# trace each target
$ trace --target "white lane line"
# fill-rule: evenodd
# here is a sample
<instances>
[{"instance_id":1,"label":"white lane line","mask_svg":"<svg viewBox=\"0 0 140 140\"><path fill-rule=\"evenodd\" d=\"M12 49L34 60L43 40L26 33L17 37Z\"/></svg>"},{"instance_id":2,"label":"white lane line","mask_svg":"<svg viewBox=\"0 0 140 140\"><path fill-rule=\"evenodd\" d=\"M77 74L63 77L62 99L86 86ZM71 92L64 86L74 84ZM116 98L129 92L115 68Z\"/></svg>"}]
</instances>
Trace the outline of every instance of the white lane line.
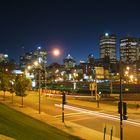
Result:
<instances>
[{"instance_id":1,"label":"white lane line","mask_svg":"<svg viewBox=\"0 0 140 140\"><path fill-rule=\"evenodd\" d=\"M83 115L83 113L79 112L81 113L71 113L65 114L65 116L69 116L76 115ZM55 117L61 117L63 115L55 115L57 116L52 116Z\"/></svg>"},{"instance_id":2,"label":"white lane line","mask_svg":"<svg viewBox=\"0 0 140 140\"><path fill-rule=\"evenodd\" d=\"M108 114L95 111L93 111L81 108L68 105L65 105L65 108L68 109L83 113L95 116L100 116L98 117L106 118L112 120L119 121L120 120L118 116ZM124 120L123 122L127 124L130 124L135 126L140 127L140 123L136 122L136 120L131 120L133 119L129 120ZM61 104L55 104L55 106L60 107L63 105Z\"/></svg>"}]
</instances>

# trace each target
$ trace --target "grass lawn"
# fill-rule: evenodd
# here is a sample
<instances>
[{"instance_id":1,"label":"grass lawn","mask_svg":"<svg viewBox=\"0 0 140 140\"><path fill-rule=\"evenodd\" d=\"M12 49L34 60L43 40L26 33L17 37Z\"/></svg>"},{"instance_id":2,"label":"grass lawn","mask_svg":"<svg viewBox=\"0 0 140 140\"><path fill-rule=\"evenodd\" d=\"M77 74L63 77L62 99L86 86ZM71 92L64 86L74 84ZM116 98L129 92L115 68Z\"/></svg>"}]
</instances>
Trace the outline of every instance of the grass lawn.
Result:
<instances>
[{"instance_id":1,"label":"grass lawn","mask_svg":"<svg viewBox=\"0 0 140 140\"><path fill-rule=\"evenodd\" d=\"M0 103L0 134L1 134L14 138L18 140L77 140L80 138L76 137L75 137L59 130L49 125L45 124L42 122L34 119L17 111L10 108Z\"/></svg>"}]
</instances>

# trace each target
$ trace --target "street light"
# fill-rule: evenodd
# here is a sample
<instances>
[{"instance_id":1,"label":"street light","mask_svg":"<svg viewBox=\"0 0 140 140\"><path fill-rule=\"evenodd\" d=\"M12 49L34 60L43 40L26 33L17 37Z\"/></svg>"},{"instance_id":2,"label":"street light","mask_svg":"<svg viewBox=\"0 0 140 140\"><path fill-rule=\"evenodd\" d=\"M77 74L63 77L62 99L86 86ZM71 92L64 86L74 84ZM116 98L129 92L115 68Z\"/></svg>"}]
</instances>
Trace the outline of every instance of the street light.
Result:
<instances>
[{"instance_id":1,"label":"street light","mask_svg":"<svg viewBox=\"0 0 140 140\"><path fill-rule=\"evenodd\" d=\"M129 72L130 68L128 65L126 68Z\"/></svg>"},{"instance_id":2,"label":"street light","mask_svg":"<svg viewBox=\"0 0 140 140\"><path fill-rule=\"evenodd\" d=\"M133 81L134 76L132 75L130 75L130 79L132 83Z\"/></svg>"},{"instance_id":3,"label":"street light","mask_svg":"<svg viewBox=\"0 0 140 140\"><path fill-rule=\"evenodd\" d=\"M137 79L134 72L133 74L132 72L132 68L131 68L128 66L127 65L125 72L124 72L126 80L126 83L134 83L135 82L136 84L137 80L134 79Z\"/></svg>"},{"instance_id":4,"label":"street light","mask_svg":"<svg viewBox=\"0 0 140 140\"><path fill-rule=\"evenodd\" d=\"M42 68L41 65L39 65L39 63L37 61L34 62L34 64L36 67L38 67L38 83L39 85L38 85L38 88L39 88L39 114L40 114L40 111L41 109L40 109L40 96L41 96L40 89L41 87L40 86L42 85L40 84L40 72ZM39 66L39 67L38 67Z\"/></svg>"},{"instance_id":5,"label":"street light","mask_svg":"<svg viewBox=\"0 0 140 140\"><path fill-rule=\"evenodd\" d=\"M31 65L27 66L28 71L29 69L30 71L33 67L38 68L38 80L39 86L38 84L39 92L39 107L38 110L40 115L40 71L42 68L40 64L39 66L39 64L36 60L33 64L33 66L29 66Z\"/></svg>"},{"instance_id":6,"label":"street light","mask_svg":"<svg viewBox=\"0 0 140 140\"><path fill-rule=\"evenodd\" d=\"M36 60L34 63L35 66L38 66L39 64Z\"/></svg>"},{"instance_id":7,"label":"street light","mask_svg":"<svg viewBox=\"0 0 140 140\"><path fill-rule=\"evenodd\" d=\"M33 67L34 67L38 69L38 84L39 92L39 96L38 100L39 104L38 109L40 115L41 111L41 105L40 107L41 99L41 88L40 90L41 86L41 76L40 78L41 74L40 76L41 72L42 68L43 70L43 66L39 63L41 62L35 61L34 60L33 66L29 66L27 67L30 71L32 68ZM56 48L54 49L53 50L48 52L47 54L51 54L50 53L54 55L54 56L58 56L60 53L59 49ZM46 68L44 68L45 74L44 80L45 84L45 89L46 87Z\"/></svg>"}]
</instances>

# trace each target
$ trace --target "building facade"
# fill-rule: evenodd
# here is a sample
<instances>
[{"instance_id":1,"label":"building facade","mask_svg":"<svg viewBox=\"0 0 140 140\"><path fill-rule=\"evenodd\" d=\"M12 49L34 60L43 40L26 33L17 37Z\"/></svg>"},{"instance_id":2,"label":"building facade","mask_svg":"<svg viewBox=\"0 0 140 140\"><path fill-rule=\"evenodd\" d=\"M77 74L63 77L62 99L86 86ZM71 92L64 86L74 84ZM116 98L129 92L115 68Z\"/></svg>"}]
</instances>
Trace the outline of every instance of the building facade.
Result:
<instances>
[{"instance_id":1,"label":"building facade","mask_svg":"<svg viewBox=\"0 0 140 140\"><path fill-rule=\"evenodd\" d=\"M6 54L0 54L0 62L6 62L10 59L8 59L8 55Z\"/></svg>"},{"instance_id":2,"label":"building facade","mask_svg":"<svg viewBox=\"0 0 140 140\"><path fill-rule=\"evenodd\" d=\"M139 61L139 51L140 53L139 44L139 39L134 37L123 37L125 38L121 38L120 41L120 57L121 61L125 63L126 64L132 64L136 62L138 59Z\"/></svg>"},{"instance_id":3,"label":"building facade","mask_svg":"<svg viewBox=\"0 0 140 140\"><path fill-rule=\"evenodd\" d=\"M75 67L76 63L76 62L70 54L67 54L69 55L65 58L63 62L64 62L64 65L66 69L70 69Z\"/></svg>"},{"instance_id":4,"label":"building facade","mask_svg":"<svg viewBox=\"0 0 140 140\"><path fill-rule=\"evenodd\" d=\"M40 47L36 47L38 48L30 52L28 52L26 53L21 56L20 57L20 69L24 71L25 71L26 77L28 77L32 79L32 86L34 87L38 87L39 85L39 81L41 86L41 87L45 87L46 83L46 66L47 62L46 57L47 59L47 53L45 49ZM38 66L35 66L35 62L38 63ZM30 70L29 68L30 66Z\"/></svg>"},{"instance_id":5,"label":"building facade","mask_svg":"<svg viewBox=\"0 0 140 140\"><path fill-rule=\"evenodd\" d=\"M24 69L28 66L26 65L32 65L34 61L35 62L36 61L45 68L47 63L46 57L47 59L47 53L45 49L40 47L38 47L38 48L30 52L28 52L24 54L21 56L20 57L20 68Z\"/></svg>"},{"instance_id":6,"label":"building facade","mask_svg":"<svg viewBox=\"0 0 140 140\"><path fill-rule=\"evenodd\" d=\"M117 61L116 56L116 36L114 35L110 35L107 33L105 34L100 36L100 58L103 59L106 57L109 57L110 61L110 63L116 63L116 59Z\"/></svg>"}]
</instances>

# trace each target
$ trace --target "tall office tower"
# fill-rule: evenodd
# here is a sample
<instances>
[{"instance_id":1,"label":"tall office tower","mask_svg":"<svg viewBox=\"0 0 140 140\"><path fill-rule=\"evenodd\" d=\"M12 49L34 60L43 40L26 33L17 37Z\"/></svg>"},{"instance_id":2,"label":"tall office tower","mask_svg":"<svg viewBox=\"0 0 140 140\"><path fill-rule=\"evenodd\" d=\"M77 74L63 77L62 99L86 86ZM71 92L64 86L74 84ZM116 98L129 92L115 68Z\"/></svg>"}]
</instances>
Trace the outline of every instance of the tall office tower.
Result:
<instances>
[{"instance_id":1,"label":"tall office tower","mask_svg":"<svg viewBox=\"0 0 140 140\"><path fill-rule=\"evenodd\" d=\"M139 40L137 38L131 37L123 37L125 38L121 38L120 41L120 55L121 61L125 63L126 64L131 64L136 62L136 60L139 60L139 52L138 54L139 50Z\"/></svg>"},{"instance_id":2,"label":"tall office tower","mask_svg":"<svg viewBox=\"0 0 140 140\"><path fill-rule=\"evenodd\" d=\"M114 35L109 35L108 33L104 33L106 34L100 36L100 58L104 59L105 58L109 58L111 64L112 63L116 63L116 36Z\"/></svg>"}]
</instances>

